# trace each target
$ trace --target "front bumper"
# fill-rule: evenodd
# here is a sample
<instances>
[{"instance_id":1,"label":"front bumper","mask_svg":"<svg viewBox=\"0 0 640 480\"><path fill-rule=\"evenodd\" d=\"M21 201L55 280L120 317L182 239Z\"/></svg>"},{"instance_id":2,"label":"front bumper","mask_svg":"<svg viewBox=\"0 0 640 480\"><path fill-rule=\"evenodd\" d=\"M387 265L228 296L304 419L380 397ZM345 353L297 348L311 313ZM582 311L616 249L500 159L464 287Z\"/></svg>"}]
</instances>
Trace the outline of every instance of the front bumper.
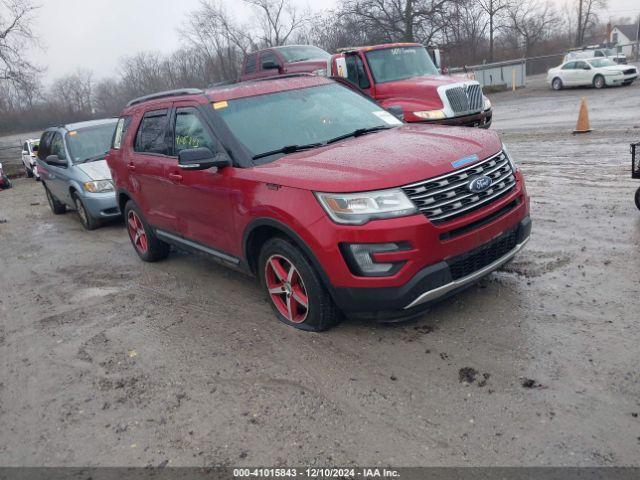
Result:
<instances>
[{"instance_id":1,"label":"front bumper","mask_svg":"<svg viewBox=\"0 0 640 480\"><path fill-rule=\"evenodd\" d=\"M95 218L111 218L120 216L120 213L116 197L115 192L108 192L106 193L85 193L82 197L83 203L88 212Z\"/></svg>"},{"instance_id":2,"label":"front bumper","mask_svg":"<svg viewBox=\"0 0 640 480\"><path fill-rule=\"evenodd\" d=\"M487 110L479 113L468 115L443 119L435 121L421 121L415 123L421 123L455 126L463 126L485 128L485 129L490 127L492 122L492 109Z\"/></svg>"},{"instance_id":3,"label":"front bumper","mask_svg":"<svg viewBox=\"0 0 640 480\"><path fill-rule=\"evenodd\" d=\"M634 74L619 76L606 76L605 79L607 85L612 86L620 85L633 82L638 78L638 73Z\"/></svg>"},{"instance_id":4,"label":"front bumper","mask_svg":"<svg viewBox=\"0 0 640 480\"><path fill-rule=\"evenodd\" d=\"M405 285L395 288L335 288L333 292L334 300L347 315L362 316L386 321L411 317L421 313L434 303L457 293L494 271L514 257L523 247L529 239L532 222L528 216L517 224L515 228L501 234L490 241L470 251L423 268Z\"/></svg>"}]
</instances>

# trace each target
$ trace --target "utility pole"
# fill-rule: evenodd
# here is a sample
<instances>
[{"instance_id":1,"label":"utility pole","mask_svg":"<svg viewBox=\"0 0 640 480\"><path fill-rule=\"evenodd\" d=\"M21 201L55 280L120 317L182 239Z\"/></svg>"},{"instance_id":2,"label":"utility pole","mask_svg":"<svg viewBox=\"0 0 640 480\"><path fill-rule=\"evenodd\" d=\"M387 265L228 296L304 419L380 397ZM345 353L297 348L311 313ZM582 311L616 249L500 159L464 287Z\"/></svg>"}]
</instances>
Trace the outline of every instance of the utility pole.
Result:
<instances>
[{"instance_id":1,"label":"utility pole","mask_svg":"<svg viewBox=\"0 0 640 480\"><path fill-rule=\"evenodd\" d=\"M583 0L578 0L578 14L577 31L575 47L580 47L582 43L582 22L583 4Z\"/></svg>"},{"instance_id":2,"label":"utility pole","mask_svg":"<svg viewBox=\"0 0 640 480\"><path fill-rule=\"evenodd\" d=\"M640 13L638 16L638 23L636 35L636 62L640 61Z\"/></svg>"}]
</instances>

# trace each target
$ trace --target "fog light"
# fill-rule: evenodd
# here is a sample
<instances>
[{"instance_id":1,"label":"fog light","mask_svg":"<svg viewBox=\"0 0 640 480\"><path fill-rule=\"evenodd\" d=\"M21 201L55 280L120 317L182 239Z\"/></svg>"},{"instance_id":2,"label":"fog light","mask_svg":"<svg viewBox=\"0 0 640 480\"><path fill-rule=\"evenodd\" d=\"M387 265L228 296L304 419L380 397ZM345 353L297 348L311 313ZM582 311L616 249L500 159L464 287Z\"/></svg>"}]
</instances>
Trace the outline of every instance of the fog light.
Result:
<instances>
[{"instance_id":1,"label":"fog light","mask_svg":"<svg viewBox=\"0 0 640 480\"><path fill-rule=\"evenodd\" d=\"M382 243L380 244L350 244L346 245L348 255L346 255L349 266L353 273L360 276L386 276L394 274L405 262L381 263L377 263L373 258L373 253L394 252L402 249L397 243Z\"/></svg>"}]
</instances>

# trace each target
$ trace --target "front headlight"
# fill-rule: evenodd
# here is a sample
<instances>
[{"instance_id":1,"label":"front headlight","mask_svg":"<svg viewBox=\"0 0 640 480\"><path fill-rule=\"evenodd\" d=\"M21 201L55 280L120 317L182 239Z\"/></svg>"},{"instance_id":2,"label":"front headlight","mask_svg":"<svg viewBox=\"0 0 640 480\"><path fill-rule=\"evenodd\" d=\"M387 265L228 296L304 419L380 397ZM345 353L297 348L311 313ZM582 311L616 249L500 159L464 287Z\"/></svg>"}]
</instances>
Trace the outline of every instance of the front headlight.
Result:
<instances>
[{"instance_id":1,"label":"front headlight","mask_svg":"<svg viewBox=\"0 0 640 480\"><path fill-rule=\"evenodd\" d=\"M83 186L86 191L92 193L102 193L109 192L114 190L113 183L109 180L98 180L96 181L92 181L84 183Z\"/></svg>"},{"instance_id":2,"label":"front headlight","mask_svg":"<svg viewBox=\"0 0 640 480\"><path fill-rule=\"evenodd\" d=\"M427 111L419 111L413 112L414 115L420 118L428 120L438 120L446 118L446 116L443 110L431 110Z\"/></svg>"},{"instance_id":3,"label":"front headlight","mask_svg":"<svg viewBox=\"0 0 640 480\"><path fill-rule=\"evenodd\" d=\"M509 151L507 147L503 142L502 144L502 150L506 157L514 173L517 172L518 169L512 156Z\"/></svg>"},{"instance_id":4,"label":"front headlight","mask_svg":"<svg viewBox=\"0 0 640 480\"><path fill-rule=\"evenodd\" d=\"M491 109L492 105L490 100L485 95L484 100L484 109L485 111Z\"/></svg>"},{"instance_id":5,"label":"front headlight","mask_svg":"<svg viewBox=\"0 0 640 480\"><path fill-rule=\"evenodd\" d=\"M417 213L417 208L400 188L386 190L356 193L327 193L315 192L316 197L327 213L335 223L361 225L371 220L391 218L410 215Z\"/></svg>"}]
</instances>

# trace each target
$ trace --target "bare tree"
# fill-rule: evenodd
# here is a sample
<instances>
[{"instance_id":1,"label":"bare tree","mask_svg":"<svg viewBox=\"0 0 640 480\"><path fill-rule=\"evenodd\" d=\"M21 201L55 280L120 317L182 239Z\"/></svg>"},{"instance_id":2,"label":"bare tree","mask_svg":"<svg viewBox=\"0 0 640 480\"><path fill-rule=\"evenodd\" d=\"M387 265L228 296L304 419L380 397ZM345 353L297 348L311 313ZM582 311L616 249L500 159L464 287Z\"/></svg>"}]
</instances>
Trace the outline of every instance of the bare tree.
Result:
<instances>
[{"instance_id":1,"label":"bare tree","mask_svg":"<svg viewBox=\"0 0 640 480\"><path fill-rule=\"evenodd\" d=\"M531 56L534 47L547 38L551 36L553 29L561 23L557 13L553 6L549 1L534 0L528 0L527 2L515 3L510 6L508 10L510 23L509 27L518 39L523 43L525 56Z\"/></svg>"},{"instance_id":2,"label":"bare tree","mask_svg":"<svg viewBox=\"0 0 640 480\"><path fill-rule=\"evenodd\" d=\"M74 115L79 114L89 116L93 114L92 99L93 94L92 85L92 72L85 70L78 70L76 73L59 78L52 84L49 94L51 102L60 106L60 110L65 111L70 115Z\"/></svg>"},{"instance_id":3,"label":"bare tree","mask_svg":"<svg viewBox=\"0 0 640 480\"><path fill-rule=\"evenodd\" d=\"M489 60L491 63L494 59L494 38L497 26L496 24L499 17L509 6L509 0L477 0L478 5L484 12L488 18L489 46Z\"/></svg>"},{"instance_id":4,"label":"bare tree","mask_svg":"<svg viewBox=\"0 0 640 480\"><path fill-rule=\"evenodd\" d=\"M243 57L247 52L259 48L250 33L250 28L245 25L238 25L234 20L220 4L205 0L201 0L199 8L190 14L186 23L179 31L183 39L192 50L198 52L206 59L210 80L214 82L233 79L237 78Z\"/></svg>"},{"instance_id":5,"label":"bare tree","mask_svg":"<svg viewBox=\"0 0 640 480\"><path fill-rule=\"evenodd\" d=\"M38 91L38 79L39 69L27 60L24 55L28 48L37 44L37 39L31 27L34 19L34 13L39 7L35 5L29 0L0 0L0 87L5 95L15 95L25 98L30 105Z\"/></svg>"},{"instance_id":6,"label":"bare tree","mask_svg":"<svg viewBox=\"0 0 640 480\"><path fill-rule=\"evenodd\" d=\"M383 35L386 41L398 41L431 43L432 39L444 28L447 9L457 0L345 0L343 6L344 11L356 17L359 21L363 29Z\"/></svg>"},{"instance_id":7,"label":"bare tree","mask_svg":"<svg viewBox=\"0 0 640 480\"><path fill-rule=\"evenodd\" d=\"M601 9L606 9L608 4L607 0L577 0L577 26L575 47L579 47L584 44L585 32L596 24L598 20L597 11Z\"/></svg>"},{"instance_id":8,"label":"bare tree","mask_svg":"<svg viewBox=\"0 0 640 480\"><path fill-rule=\"evenodd\" d=\"M308 16L300 13L296 7L291 4L288 0L243 0L254 8L257 14L257 20L260 27L258 35L259 40L262 45L268 47L284 45L287 43L291 35L302 27L309 20Z\"/></svg>"}]
</instances>

